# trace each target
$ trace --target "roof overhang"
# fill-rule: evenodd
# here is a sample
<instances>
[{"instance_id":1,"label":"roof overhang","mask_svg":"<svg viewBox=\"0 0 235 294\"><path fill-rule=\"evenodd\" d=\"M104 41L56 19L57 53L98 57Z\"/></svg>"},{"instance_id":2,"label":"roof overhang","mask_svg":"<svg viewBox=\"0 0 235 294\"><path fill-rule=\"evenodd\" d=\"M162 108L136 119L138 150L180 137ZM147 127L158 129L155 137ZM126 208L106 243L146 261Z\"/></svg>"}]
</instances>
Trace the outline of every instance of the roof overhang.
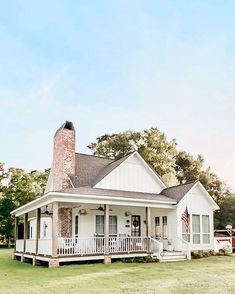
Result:
<instances>
[{"instance_id":1,"label":"roof overhang","mask_svg":"<svg viewBox=\"0 0 235 294\"><path fill-rule=\"evenodd\" d=\"M160 208L175 209L176 201L172 201L151 200L131 198L126 198L114 196L103 196L79 194L66 193L62 192L48 192L48 193L39 198L36 199L22 206L11 212L11 215L17 216L17 217L34 210L43 206L48 205L53 202L65 202L70 203L103 204L115 205L126 206L149 207L156 208Z\"/></svg>"}]
</instances>

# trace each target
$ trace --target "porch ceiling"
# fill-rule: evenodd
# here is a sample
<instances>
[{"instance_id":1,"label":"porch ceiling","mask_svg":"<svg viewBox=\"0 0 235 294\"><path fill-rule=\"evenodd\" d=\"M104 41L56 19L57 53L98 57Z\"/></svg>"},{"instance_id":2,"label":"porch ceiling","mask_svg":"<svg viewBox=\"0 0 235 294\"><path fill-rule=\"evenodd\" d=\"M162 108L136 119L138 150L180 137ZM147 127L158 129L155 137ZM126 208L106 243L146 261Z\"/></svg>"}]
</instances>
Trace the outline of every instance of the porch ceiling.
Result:
<instances>
[{"instance_id":1,"label":"porch ceiling","mask_svg":"<svg viewBox=\"0 0 235 294\"><path fill-rule=\"evenodd\" d=\"M12 215L19 216L41 207L49 204L56 201L59 202L68 203L68 205L87 203L88 204L105 204L125 206L150 207L175 209L176 200L171 199L166 197L167 199L162 198L158 199L157 195L151 194L128 192L129 196L128 198L124 191L116 191L113 193L114 190L111 190L113 194L107 195L109 190L99 189L95 189L97 194L90 194L88 190L78 191L74 191L78 189L74 189L73 193L69 192L50 192L46 194L11 212ZM147 196L145 197L134 197L135 194L142 194ZM116 192L123 192L123 196L114 194Z\"/></svg>"}]
</instances>

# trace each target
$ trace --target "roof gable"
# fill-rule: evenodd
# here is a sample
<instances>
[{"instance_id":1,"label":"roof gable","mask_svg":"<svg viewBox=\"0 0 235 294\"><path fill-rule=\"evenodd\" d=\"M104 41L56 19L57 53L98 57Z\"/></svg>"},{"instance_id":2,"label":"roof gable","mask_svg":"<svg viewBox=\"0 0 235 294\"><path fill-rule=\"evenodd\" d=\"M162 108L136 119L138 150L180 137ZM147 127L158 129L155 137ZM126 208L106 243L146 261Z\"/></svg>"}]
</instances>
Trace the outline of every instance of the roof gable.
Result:
<instances>
[{"instance_id":1,"label":"roof gable","mask_svg":"<svg viewBox=\"0 0 235 294\"><path fill-rule=\"evenodd\" d=\"M201 183L201 182L197 180L198 181L193 181L183 184L167 188L162 191L161 194L171 198L176 199L178 203L190 193L193 194L193 191L197 189L201 190L200 191L200 194L203 194L209 202L210 202L214 209L219 209L219 207L205 188Z\"/></svg>"},{"instance_id":2,"label":"roof gable","mask_svg":"<svg viewBox=\"0 0 235 294\"><path fill-rule=\"evenodd\" d=\"M155 193L160 193L166 186L160 178L148 164L144 160L137 151L131 154L130 154L116 162L113 163L108 166L105 171L102 178L98 180L94 186L94 188L112 189L119 190L134 191L138 192Z\"/></svg>"}]
</instances>

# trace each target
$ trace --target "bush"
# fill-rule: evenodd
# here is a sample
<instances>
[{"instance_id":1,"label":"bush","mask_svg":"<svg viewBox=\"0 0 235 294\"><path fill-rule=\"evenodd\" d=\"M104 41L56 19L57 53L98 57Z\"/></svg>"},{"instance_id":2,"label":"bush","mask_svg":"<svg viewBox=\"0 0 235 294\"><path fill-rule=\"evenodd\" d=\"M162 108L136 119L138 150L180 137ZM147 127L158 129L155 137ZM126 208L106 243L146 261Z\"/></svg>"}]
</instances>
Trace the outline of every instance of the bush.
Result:
<instances>
[{"instance_id":1,"label":"bush","mask_svg":"<svg viewBox=\"0 0 235 294\"><path fill-rule=\"evenodd\" d=\"M230 255L228 249L224 248L222 250L221 248L217 254L214 250L205 251L201 250L196 251L192 251L191 254L192 259L197 259L213 256L223 256L227 255L226 256Z\"/></svg>"},{"instance_id":2,"label":"bush","mask_svg":"<svg viewBox=\"0 0 235 294\"><path fill-rule=\"evenodd\" d=\"M125 258L121 260L124 263L150 263L159 262L159 259L154 257L154 258L150 256L146 256L142 257L137 257L129 258Z\"/></svg>"}]
</instances>

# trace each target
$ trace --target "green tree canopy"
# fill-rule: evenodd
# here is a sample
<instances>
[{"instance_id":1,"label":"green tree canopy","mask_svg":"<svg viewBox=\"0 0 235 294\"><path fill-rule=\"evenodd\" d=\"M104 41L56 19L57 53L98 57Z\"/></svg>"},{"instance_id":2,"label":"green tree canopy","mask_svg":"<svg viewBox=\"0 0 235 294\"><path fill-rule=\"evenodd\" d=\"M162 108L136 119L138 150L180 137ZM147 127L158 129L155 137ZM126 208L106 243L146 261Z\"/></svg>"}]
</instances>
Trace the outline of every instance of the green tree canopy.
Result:
<instances>
[{"instance_id":1,"label":"green tree canopy","mask_svg":"<svg viewBox=\"0 0 235 294\"><path fill-rule=\"evenodd\" d=\"M9 168L8 170L4 170L4 165L0 163L0 235L5 237L8 241L13 235L13 231L14 225L13 220L9 212L28 202L34 199L37 195L43 194L47 180L48 176L48 170L43 172L37 171L33 171L29 173L22 169L16 168Z\"/></svg>"},{"instance_id":2,"label":"green tree canopy","mask_svg":"<svg viewBox=\"0 0 235 294\"><path fill-rule=\"evenodd\" d=\"M218 229L225 229L228 224L232 225L234 229L235 227L235 195L229 194L220 205L220 210L215 213L215 228Z\"/></svg>"},{"instance_id":3,"label":"green tree canopy","mask_svg":"<svg viewBox=\"0 0 235 294\"><path fill-rule=\"evenodd\" d=\"M110 135L107 134L97 138L97 142L91 143L88 147L93 150L95 155L117 159L121 158L131 152L137 150L140 154L155 170L164 180L173 184L177 182L176 178L175 165L175 157L177 153L176 148L176 142L174 139L170 141L166 138L165 134L161 132L156 128L150 128L149 130L145 130L141 132L126 131L118 134L114 134Z\"/></svg>"}]
</instances>

